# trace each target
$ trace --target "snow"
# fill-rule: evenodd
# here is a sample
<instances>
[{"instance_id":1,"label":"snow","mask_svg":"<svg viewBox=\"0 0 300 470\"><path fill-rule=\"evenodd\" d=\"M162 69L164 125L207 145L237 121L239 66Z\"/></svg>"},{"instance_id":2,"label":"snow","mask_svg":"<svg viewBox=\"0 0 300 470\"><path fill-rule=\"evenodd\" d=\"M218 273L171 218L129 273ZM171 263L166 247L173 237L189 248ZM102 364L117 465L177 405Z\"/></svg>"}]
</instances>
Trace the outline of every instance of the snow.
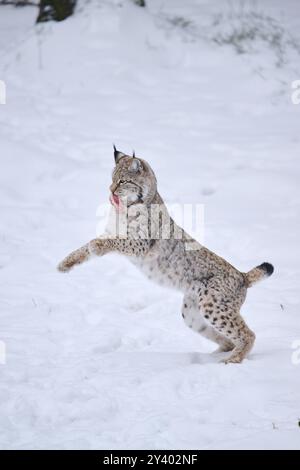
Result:
<instances>
[{"instance_id":1,"label":"snow","mask_svg":"<svg viewBox=\"0 0 300 470\"><path fill-rule=\"evenodd\" d=\"M125 1L84 2L75 16L62 23L34 27L35 8L0 7L0 79L7 83L7 105L0 105L0 206L0 343L6 350L5 365L0 360L0 448L5 449L197 449L300 449L299 406L300 364L293 360L300 337L299 290L300 260L299 119L300 107L291 103L291 82L300 78L295 56L280 69L275 67L273 52L264 44L257 52L239 55L229 46L219 46L205 38L214 13L220 10L219 2L148 0L148 10L136 7ZM272 278L250 289L242 314L258 337L251 355L240 365L223 365L210 353L215 346L186 328L180 315L181 295L152 284L124 258L113 254L86 264L66 275L56 272L56 265L64 256L96 235L98 203L107 201L113 160L112 143L125 152L133 150L151 163L157 174L160 192L169 203L201 203L205 205L205 244L245 272L265 260L276 266ZM300 20L298 2L287 0L283 13L278 0L264 2L264 12L277 18L296 38ZM167 18L182 17L190 19L191 27L174 26Z\"/></svg>"}]
</instances>

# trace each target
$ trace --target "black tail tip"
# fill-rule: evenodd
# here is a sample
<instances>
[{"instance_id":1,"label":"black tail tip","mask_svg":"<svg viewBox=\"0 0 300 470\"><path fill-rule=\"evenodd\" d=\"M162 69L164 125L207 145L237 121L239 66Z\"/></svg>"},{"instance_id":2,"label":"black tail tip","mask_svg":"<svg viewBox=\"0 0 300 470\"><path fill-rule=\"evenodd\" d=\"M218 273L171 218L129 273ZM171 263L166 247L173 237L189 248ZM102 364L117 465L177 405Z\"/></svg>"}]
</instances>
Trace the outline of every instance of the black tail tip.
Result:
<instances>
[{"instance_id":1,"label":"black tail tip","mask_svg":"<svg viewBox=\"0 0 300 470\"><path fill-rule=\"evenodd\" d=\"M268 275L266 276L271 276L274 271L274 269L273 265L267 262L262 263L259 267L261 269Z\"/></svg>"}]
</instances>

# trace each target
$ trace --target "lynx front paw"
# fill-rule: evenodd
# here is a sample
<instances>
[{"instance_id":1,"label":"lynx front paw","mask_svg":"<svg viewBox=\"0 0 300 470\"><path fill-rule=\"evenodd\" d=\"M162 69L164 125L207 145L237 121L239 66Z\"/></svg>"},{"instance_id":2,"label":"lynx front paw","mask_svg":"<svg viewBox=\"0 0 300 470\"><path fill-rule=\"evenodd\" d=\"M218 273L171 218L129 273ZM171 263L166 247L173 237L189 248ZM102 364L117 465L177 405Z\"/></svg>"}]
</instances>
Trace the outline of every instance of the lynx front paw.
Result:
<instances>
[{"instance_id":1,"label":"lynx front paw","mask_svg":"<svg viewBox=\"0 0 300 470\"><path fill-rule=\"evenodd\" d=\"M58 265L57 269L61 272L67 272L71 270L76 264L80 264L81 260L80 259L79 253L76 251L69 255Z\"/></svg>"},{"instance_id":2,"label":"lynx front paw","mask_svg":"<svg viewBox=\"0 0 300 470\"><path fill-rule=\"evenodd\" d=\"M61 261L57 267L57 270L61 272L67 272L72 268L72 264L71 266L70 264L65 261L67 260L63 260L62 263Z\"/></svg>"},{"instance_id":3,"label":"lynx front paw","mask_svg":"<svg viewBox=\"0 0 300 470\"><path fill-rule=\"evenodd\" d=\"M70 254L58 265L57 269L61 272L67 272L71 269L76 265L79 265L88 260L89 256L89 252L88 245L86 245L76 250Z\"/></svg>"}]
</instances>

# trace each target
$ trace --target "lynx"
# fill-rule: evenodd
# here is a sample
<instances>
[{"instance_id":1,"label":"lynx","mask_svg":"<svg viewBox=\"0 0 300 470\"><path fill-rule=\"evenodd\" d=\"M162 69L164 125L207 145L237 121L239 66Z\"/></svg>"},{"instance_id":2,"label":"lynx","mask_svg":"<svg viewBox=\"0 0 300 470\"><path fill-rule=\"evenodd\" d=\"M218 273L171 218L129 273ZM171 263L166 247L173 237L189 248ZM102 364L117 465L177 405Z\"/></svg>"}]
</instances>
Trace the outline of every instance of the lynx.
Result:
<instances>
[{"instance_id":1,"label":"lynx","mask_svg":"<svg viewBox=\"0 0 300 470\"><path fill-rule=\"evenodd\" d=\"M157 182L154 172L145 160L120 152L114 147L115 166L113 171L110 198L113 214L125 218L126 228L122 235L111 236L107 234L94 239L70 254L59 264L58 271L67 272L76 265L83 263L93 256L101 256L111 252L117 252L126 256L143 272L151 279L163 285L174 287L183 293L182 317L186 325L218 345L217 352L228 352L227 356L222 355L222 361L226 363L240 363L254 346L255 334L249 328L240 314L240 309L246 298L247 289L260 280L271 275L274 269L272 265L265 262L246 273L241 272L225 260L197 242L178 226L169 214L167 208L157 190ZM152 216L159 211L158 217Z\"/></svg>"}]
</instances>

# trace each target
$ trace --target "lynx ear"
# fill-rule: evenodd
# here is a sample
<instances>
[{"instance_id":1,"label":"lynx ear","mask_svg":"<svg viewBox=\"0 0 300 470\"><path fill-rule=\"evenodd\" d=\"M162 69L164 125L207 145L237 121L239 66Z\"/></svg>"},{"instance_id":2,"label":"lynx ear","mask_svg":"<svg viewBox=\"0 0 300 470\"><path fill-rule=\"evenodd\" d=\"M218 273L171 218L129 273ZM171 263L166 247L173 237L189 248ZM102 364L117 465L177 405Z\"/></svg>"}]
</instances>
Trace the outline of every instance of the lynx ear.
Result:
<instances>
[{"instance_id":1,"label":"lynx ear","mask_svg":"<svg viewBox=\"0 0 300 470\"><path fill-rule=\"evenodd\" d=\"M137 157L136 159L135 154L132 159L132 161L129 168L129 171L131 171L135 173L141 172L143 169L143 167L141 162Z\"/></svg>"},{"instance_id":2,"label":"lynx ear","mask_svg":"<svg viewBox=\"0 0 300 470\"><path fill-rule=\"evenodd\" d=\"M121 152L116 149L115 145L113 145L114 151L114 155L115 163L118 163L120 159L124 157L125 155L125 154Z\"/></svg>"}]
</instances>

